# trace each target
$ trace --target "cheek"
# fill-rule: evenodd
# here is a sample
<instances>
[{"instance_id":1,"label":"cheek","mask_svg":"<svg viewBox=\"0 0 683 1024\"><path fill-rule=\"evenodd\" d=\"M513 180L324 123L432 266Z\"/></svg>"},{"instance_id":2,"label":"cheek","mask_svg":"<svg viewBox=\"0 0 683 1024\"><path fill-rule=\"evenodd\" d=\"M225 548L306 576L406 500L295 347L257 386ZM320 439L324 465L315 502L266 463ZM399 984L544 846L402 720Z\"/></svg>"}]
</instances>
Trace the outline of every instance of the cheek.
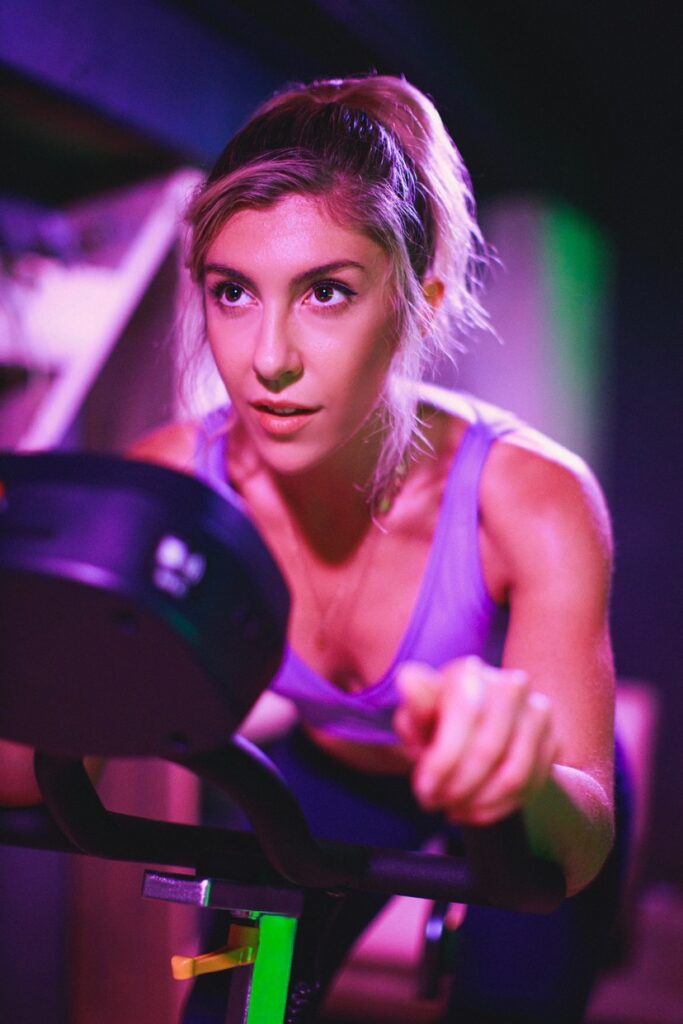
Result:
<instances>
[{"instance_id":1,"label":"cheek","mask_svg":"<svg viewBox=\"0 0 683 1024\"><path fill-rule=\"evenodd\" d=\"M389 337L383 336L381 332L373 334L361 351L357 351L347 367L346 392L355 411L355 415L361 414L366 417L376 406L386 389L394 348Z\"/></svg>"},{"instance_id":2,"label":"cheek","mask_svg":"<svg viewBox=\"0 0 683 1024\"><path fill-rule=\"evenodd\" d=\"M388 374L396 349L395 332L393 328L393 322L382 319L376 323L368 334L368 342L365 349L361 370L369 378L374 380L375 384L379 381L383 384Z\"/></svg>"},{"instance_id":3,"label":"cheek","mask_svg":"<svg viewBox=\"0 0 683 1024\"><path fill-rule=\"evenodd\" d=\"M214 334L209 329L207 332L208 346L213 360L219 372L223 375L224 371L227 367L229 363L224 345L219 344Z\"/></svg>"},{"instance_id":4,"label":"cheek","mask_svg":"<svg viewBox=\"0 0 683 1024\"><path fill-rule=\"evenodd\" d=\"M232 331L229 337L223 324L216 322L216 318L209 316L206 322L206 335L210 352L214 362L222 378L232 377L239 373L244 359L244 346L239 344L239 338L235 337Z\"/></svg>"},{"instance_id":5,"label":"cheek","mask_svg":"<svg viewBox=\"0 0 683 1024\"><path fill-rule=\"evenodd\" d=\"M388 366L393 356L397 341L396 318L392 311L387 308L387 302L379 298L368 311L359 319L352 332L357 342L357 358L370 368L376 369Z\"/></svg>"}]
</instances>

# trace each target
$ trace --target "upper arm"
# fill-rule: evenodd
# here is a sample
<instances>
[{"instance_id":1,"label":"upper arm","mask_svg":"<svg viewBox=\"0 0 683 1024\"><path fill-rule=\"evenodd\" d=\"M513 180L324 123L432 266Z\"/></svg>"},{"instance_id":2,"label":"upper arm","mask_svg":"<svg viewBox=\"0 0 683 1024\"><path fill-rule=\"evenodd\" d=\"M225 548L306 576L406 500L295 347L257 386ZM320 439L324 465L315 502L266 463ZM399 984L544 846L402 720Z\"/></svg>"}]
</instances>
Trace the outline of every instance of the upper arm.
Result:
<instances>
[{"instance_id":1,"label":"upper arm","mask_svg":"<svg viewBox=\"0 0 683 1024\"><path fill-rule=\"evenodd\" d=\"M533 435L494 446L482 483L482 527L487 555L505 591L511 615L504 651L504 664L528 670L533 687L546 693L552 701L554 724L560 744L559 762L588 772L610 793L613 758L613 668L608 626L608 607L611 567L611 532L605 502L593 475L579 459Z\"/></svg>"}]
</instances>

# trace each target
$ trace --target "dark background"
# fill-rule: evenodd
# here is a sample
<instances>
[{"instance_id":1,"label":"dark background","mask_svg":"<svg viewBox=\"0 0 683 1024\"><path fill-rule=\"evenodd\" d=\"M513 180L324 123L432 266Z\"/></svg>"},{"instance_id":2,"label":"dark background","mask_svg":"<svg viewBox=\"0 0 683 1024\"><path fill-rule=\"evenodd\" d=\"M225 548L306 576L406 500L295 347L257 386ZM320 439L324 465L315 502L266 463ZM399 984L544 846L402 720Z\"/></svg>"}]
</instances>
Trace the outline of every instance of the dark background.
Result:
<instances>
[{"instance_id":1,"label":"dark background","mask_svg":"<svg viewBox=\"0 0 683 1024\"><path fill-rule=\"evenodd\" d=\"M253 106L285 81L370 71L403 74L434 98L468 163L480 202L515 191L565 201L584 211L612 241L618 264L613 324L613 376L609 398L613 428L604 481L613 512L617 546L613 623L619 674L653 681L662 704L653 817L647 872L651 878L683 882L683 828L678 789L683 772L683 688L680 684L681 522L681 250L678 147L679 45L674 4L608 2L439 3L434 1L306 0L291 4L248 0L143 0L97 5L71 0L0 0L0 193L51 206L189 164L207 166Z\"/></svg>"}]
</instances>

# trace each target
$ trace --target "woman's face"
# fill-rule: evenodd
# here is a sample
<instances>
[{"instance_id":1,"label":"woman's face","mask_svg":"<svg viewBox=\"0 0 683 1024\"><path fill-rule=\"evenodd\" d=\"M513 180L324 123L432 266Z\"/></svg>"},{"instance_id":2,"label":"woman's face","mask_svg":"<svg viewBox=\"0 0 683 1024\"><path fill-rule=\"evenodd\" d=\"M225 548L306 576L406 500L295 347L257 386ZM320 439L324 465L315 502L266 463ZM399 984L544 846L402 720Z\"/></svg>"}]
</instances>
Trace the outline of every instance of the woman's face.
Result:
<instances>
[{"instance_id":1,"label":"woman's face","mask_svg":"<svg viewBox=\"0 0 683 1024\"><path fill-rule=\"evenodd\" d=\"M389 257L376 243L355 229L340 226L329 218L322 204L311 197L289 195L270 208L239 211L226 224L208 249L205 265L205 305L208 336L215 363L249 439L265 463L278 472L292 474L317 465L355 438L359 445L373 428L371 415L383 391L394 346L394 322L388 285Z\"/></svg>"}]
</instances>

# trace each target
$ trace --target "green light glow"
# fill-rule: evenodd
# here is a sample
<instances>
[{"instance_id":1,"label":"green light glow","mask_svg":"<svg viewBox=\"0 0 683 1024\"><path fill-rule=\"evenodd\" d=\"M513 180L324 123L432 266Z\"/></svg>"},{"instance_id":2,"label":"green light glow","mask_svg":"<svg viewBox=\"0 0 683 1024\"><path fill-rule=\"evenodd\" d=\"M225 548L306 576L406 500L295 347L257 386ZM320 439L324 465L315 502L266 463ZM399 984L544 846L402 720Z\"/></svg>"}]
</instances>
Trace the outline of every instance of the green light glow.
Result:
<instances>
[{"instance_id":1,"label":"green light glow","mask_svg":"<svg viewBox=\"0 0 683 1024\"><path fill-rule=\"evenodd\" d=\"M297 923L296 919L276 916L262 915L259 921L260 938L258 954L254 965L249 1008L246 1024L282 1024L285 1012Z\"/></svg>"},{"instance_id":2,"label":"green light glow","mask_svg":"<svg viewBox=\"0 0 683 1024\"><path fill-rule=\"evenodd\" d=\"M572 420L580 425L585 435L585 443L575 447L592 460L600 461L600 453L590 448L600 447L600 437L609 418L610 394L610 361L609 330L606 322L614 270L614 256L609 242L587 218L569 207L556 206L544 211L540 221L542 289L554 339L551 378L572 403Z\"/></svg>"}]
</instances>

